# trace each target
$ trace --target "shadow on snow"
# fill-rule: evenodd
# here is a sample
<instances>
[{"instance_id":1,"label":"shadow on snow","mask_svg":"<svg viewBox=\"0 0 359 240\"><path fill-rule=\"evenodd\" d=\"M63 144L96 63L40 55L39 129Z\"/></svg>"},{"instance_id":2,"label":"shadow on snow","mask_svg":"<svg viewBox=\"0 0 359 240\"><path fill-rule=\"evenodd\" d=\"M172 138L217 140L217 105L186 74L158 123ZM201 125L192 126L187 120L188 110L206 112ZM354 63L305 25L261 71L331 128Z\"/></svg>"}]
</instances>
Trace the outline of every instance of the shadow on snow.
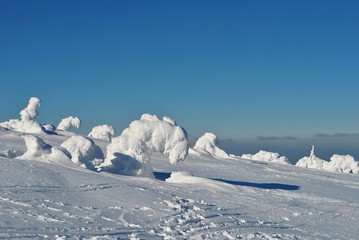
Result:
<instances>
[{"instance_id":1,"label":"shadow on snow","mask_svg":"<svg viewBox=\"0 0 359 240\"><path fill-rule=\"evenodd\" d=\"M300 189L300 187L296 185L283 184L279 183L257 183L251 182L237 181L229 180L214 178L209 178L212 180L223 182L234 185L250 187L273 190L278 190L295 191ZM165 181L166 179L170 177L171 173L163 172L154 172L154 175L157 180Z\"/></svg>"}]
</instances>

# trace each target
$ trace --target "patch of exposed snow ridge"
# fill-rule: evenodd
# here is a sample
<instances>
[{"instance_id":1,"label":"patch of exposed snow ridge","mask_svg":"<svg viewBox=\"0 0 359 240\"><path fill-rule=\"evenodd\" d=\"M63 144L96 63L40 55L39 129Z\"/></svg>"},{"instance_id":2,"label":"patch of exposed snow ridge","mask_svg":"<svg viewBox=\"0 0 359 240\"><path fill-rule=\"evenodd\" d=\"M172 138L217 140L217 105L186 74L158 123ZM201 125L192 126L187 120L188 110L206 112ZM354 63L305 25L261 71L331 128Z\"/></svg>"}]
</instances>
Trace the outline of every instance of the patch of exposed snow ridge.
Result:
<instances>
[{"instance_id":1,"label":"patch of exposed snow ridge","mask_svg":"<svg viewBox=\"0 0 359 240\"><path fill-rule=\"evenodd\" d=\"M94 127L90 133L89 132L88 137L95 138L95 139L99 139L111 141L111 140L115 133L115 131L113 127L108 125L101 125Z\"/></svg>"},{"instance_id":2,"label":"patch of exposed snow ridge","mask_svg":"<svg viewBox=\"0 0 359 240\"><path fill-rule=\"evenodd\" d=\"M319 158L314 154L314 146L313 146L309 157L304 157L297 162L296 165L297 166L305 168L309 168L322 170L326 171L337 172L350 173L354 173L358 174L359 172L359 161L356 161L352 156L348 155L339 155L335 154L331 157L329 162Z\"/></svg>"},{"instance_id":3,"label":"patch of exposed snow ridge","mask_svg":"<svg viewBox=\"0 0 359 240\"><path fill-rule=\"evenodd\" d=\"M259 152L253 155L251 154L243 154L240 158L253 160L271 162L285 164L290 164L288 160L285 156L281 156L277 153L260 150Z\"/></svg>"},{"instance_id":4,"label":"patch of exposed snow ridge","mask_svg":"<svg viewBox=\"0 0 359 240\"><path fill-rule=\"evenodd\" d=\"M186 131L175 123L172 119L165 117L161 120L155 115L143 114L140 120L136 120L131 123L129 127L124 130L120 136L112 138L112 142L107 147L107 154L104 163L100 166L105 170L121 174L153 177L153 172L150 163L150 152L159 152L167 156L171 164L176 164L185 159L188 153L189 145Z\"/></svg>"},{"instance_id":5,"label":"patch of exposed snow ridge","mask_svg":"<svg viewBox=\"0 0 359 240\"><path fill-rule=\"evenodd\" d=\"M215 157L224 158L230 158L230 157L224 150L220 149L217 145L218 142L217 137L215 134L207 132L208 133L206 133L198 139L193 148L196 151L200 153L209 154Z\"/></svg>"}]
</instances>

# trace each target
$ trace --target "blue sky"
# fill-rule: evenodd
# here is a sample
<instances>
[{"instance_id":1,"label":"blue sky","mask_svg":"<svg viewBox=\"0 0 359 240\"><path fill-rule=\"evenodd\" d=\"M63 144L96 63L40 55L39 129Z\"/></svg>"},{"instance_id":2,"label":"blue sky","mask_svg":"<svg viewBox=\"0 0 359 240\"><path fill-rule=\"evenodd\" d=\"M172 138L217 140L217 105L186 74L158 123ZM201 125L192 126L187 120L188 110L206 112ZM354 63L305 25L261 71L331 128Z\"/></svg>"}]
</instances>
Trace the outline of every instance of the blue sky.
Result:
<instances>
[{"instance_id":1,"label":"blue sky","mask_svg":"<svg viewBox=\"0 0 359 240\"><path fill-rule=\"evenodd\" d=\"M100 124L111 124L120 132L133 120L138 118L143 113L152 113L160 116L167 115L173 118L188 131L190 135L196 137L207 131L216 133L221 139L239 141L250 138L259 145L262 136L268 139L292 137L299 138L315 138L318 133L333 135L340 133L352 134L359 132L358 90L359 86L359 1L187 1L12 1L2 0L0 4L0 121L15 118L31 96L39 96L42 100L39 122L57 124L61 118L71 115L79 116L83 123L81 131L86 134L94 126Z\"/></svg>"}]
</instances>

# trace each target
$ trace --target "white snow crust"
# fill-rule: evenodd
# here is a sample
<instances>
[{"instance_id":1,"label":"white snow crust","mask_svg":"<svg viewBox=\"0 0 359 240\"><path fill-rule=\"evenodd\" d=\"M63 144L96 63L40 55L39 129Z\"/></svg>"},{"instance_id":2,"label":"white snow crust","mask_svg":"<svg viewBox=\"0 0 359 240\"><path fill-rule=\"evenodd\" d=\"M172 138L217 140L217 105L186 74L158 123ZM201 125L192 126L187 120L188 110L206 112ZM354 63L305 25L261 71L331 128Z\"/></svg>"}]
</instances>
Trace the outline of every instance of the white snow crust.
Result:
<instances>
[{"instance_id":1,"label":"white snow crust","mask_svg":"<svg viewBox=\"0 0 359 240\"><path fill-rule=\"evenodd\" d=\"M283 164L290 164L288 160L285 156L280 156L278 153L261 150L259 152L253 155L251 154L243 154L240 158L252 160L262 161L278 163Z\"/></svg>"},{"instance_id":2,"label":"white snow crust","mask_svg":"<svg viewBox=\"0 0 359 240\"><path fill-rule=\"evenodd\" d=\"M104 156L102 150L90 139L82 136L76 135L78 136L73 136L61 144L61 147L67 150L71 156L71 161L78 165L82 166L82 167L90 169L94 169L96 164L96 163L101 162L104 158Z\"/></svg>"},{"instance_id":3,"label":"white snow crust","mask_svg":"<svg viewBox=\"0 0 359 240\"><path fill-rule=\"evenodd\" d=\"M112 137L115 135L115 131L113 127L109 125L97 125L99 126L95 126L88 135L88 137L95 138L95 139L99 139L111 141Z\"/></svg>"},{"instance_id":4,"label":"white snow crust","mask_svg":"<svg viewBox=\"0 0 359 240\"><path fill-rule=\"evenodd\" d=\"M217 137L215 134L207 132L208 133L206 133L198 139L193 148L196 151L200 153L208 154L214 157L225 158L230 158L230 157L225 151L221 149L217 146L217 141L218 143Z\"/></svg>"},{"instance_id":5,"label":"white snow crust","mask_svg":"<svg viewBox=\"0 0 359 240\"><path fill-rule=\"evenodd\" d=\"M70 128L79 128L81 124L81 120L77 117L69 116L69 117L62 119L57 128L58 130L65 131L69 131Z\"/></svg>"},{"instance_id":6,"label":"white snow crust","mask_svg":"<svg viewBox=\"0 0 359 240\"><path fill-rule=\"evenodd\" d=\"M150 165L150 152L159 152L167 156L171 164L176 164L184 160L188 153L189 145L186 131L181 127L176 125L174 121L167 117L163 118L166 120L161 120L155 115L143 114L140 120L136 120L131 123L129 127L124 130L120 136L112 138L112 142L107 147L107 152L105 160L102 166L105 170L128 175L147 176L152 176L152 169Z\"/></svg>"}]
</instances>

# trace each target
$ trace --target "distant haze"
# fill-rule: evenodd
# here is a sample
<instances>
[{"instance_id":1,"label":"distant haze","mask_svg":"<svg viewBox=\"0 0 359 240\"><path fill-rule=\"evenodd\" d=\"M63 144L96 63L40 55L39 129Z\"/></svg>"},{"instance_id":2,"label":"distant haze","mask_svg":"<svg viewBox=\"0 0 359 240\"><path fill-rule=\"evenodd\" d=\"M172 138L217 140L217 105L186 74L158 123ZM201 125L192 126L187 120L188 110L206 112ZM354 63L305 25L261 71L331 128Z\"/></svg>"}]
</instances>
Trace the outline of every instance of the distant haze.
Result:
<instances>
[{"instance_id":1,"label":"distant haze","mask_svg":"<svg viewBox=\"0 0 359 240\"><path fill-rule=\"evenodd\" d=\"M258 137L255 139L242 139L238 140L228 139L219 139L219 146L228 152L237 155L241 155L245 153L255 153L261 150L276 152L287 157L292 164L296 163L301 158L305 156L309 156L312 145L315 145L315 155L328 161L333 154L352 155L355 159L359 159L359 134L347 134L339 133L334 135L322 134L318 134L314 136L306 138L286 137Z\"/></svg>"}]
</instances>

